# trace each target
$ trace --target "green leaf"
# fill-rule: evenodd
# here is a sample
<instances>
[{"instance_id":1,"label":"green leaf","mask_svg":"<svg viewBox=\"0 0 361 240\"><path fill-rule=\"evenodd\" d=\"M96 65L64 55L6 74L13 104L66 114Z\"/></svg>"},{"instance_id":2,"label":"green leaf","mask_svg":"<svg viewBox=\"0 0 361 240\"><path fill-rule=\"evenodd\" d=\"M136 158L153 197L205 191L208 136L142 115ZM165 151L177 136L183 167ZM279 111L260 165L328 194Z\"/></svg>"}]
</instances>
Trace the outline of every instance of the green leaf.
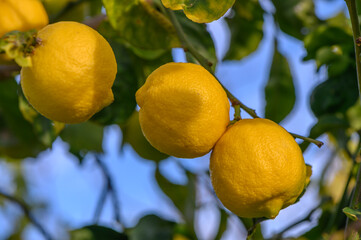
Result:
<instances>
[{"instance_id":1,"label":"green leaf","mask_svg":"<svg viewBox=\"0 0 361 240\"><path fill-rule=\"evenodd\" d=\"M169 157L169 155L160 152L156 149L147 141L142 132L139 121L139 112L135 110L125 127L122 127L123 137L123 146L125 143L129 143L139 156L145 159L152 160L156 162L158 162Z\"/></svg>"},{"instance_id":2,"label":"green leaf","mask_svg":"<svg viewBox=\"0 0 361 240\"><path fill-rule=\"evenodd\" d=\"M92 226L87 226L80 229L72 230L70 233L70 239L73 240L124 240L128 240L128 238L125 234L117 232L112 229L101 226L95 225L90 225Z\"/></svg>"},{"instance_id":3,"label":"green leaf","mask_svg":"<svg viewBox=\"0 0 361 240\"><path fill-rule=\"evenodd\" d=\"M358 219L361 215L361 211L354 209L348 208L350 207L346 207L342 210L343 212L347 217L353 221L357 221Z\"/></svg>"},{"instance_id":4,"label":"green leaf","mask_svg":"<svg viewBox=\"0 0 361 240\"><path fill-rule=\"evenodd\" d=\"M227 22L231 32L231 36L230 45L229 49L224 58L226 60L239 60L247 56L253 52L257 49L263 37L263 17L264 11L260 5L258 0L252 0L248 1L244 0L237 0L233 8L234 16L225 18Z\"/></svg>"},{"instance_id":5,"label":"green leaf","mask_svg":"<svg viewBox=\"0 0 361 240\"><path fill-rule=\"evenodd\" d=\"M222 238L223 234L226 230L227 229L227 225L228 215L225 210L221 209L219 209L220 211L220 221L217 234L214 239L215 240L220 240Z\"/></svg>"},{"instance_id":6,"label":"green leaf","mask_svg":"<svg viewBox=\"0 0 361 240\"><path fill-rule=\"evenodd\" d=\"M320 23L320 20L316 17L315 12L313 0L290 0L286 1L282 0L271 0L276 8L275 19L278 23L282 31L298 39L303 39L305 35L311 31L315 27Z\"/></svg>"},{"instance_id":7,"label":"green leaf","mask_svg":"<svg viewBox=\"0 0 361 240\"><path fill-rule=\"evenodd\" d=\"M0 81L0 154L13 158L20 158L33 157L47 148L39 140L35 132L33 125L25 119L19 109L18 85L13 78L8 80Z\"/></svg>"},{"instance_id":8,"label":"green leaf","mask_svg":"<svg viewBox=\"0 0 361 240\"><path fill-rule=\"evenodd\" d=\"M265 117L273 120L278 123L284 119L292 110L296 100L294 84L293 83L293 79L287 59L281 54L279 52L277 48L277 44L275 44L273 60L270 73L269 79L265 89L266 106L265 109Z\"/></svg>"},{"instance_id":9,"label":"green leaf","mask_svg":"<svg viewBox=\"0 0 361 240\"><path fill-rule=\"evenodd\" d=\"M176 16L182 27L186 35L188 40L196 50L210 62L213 64L211 68L215 69L217 62L217 58L214 43L212 38L207 29L205 24L198 24L193 22L188 19L182 14L176 12ZM187 53L187 58L189 62L198 63L197 61L191 54Z\"/></svg>"},{"instance_id":10,"label":"green leaf","mask_svg":"<svg viewBox=\"0 0 361 240\"><path fill-rule=\"evenodd\" d=\"M147 215L142 218L135 227L129 230L129 236L131 240L172 240L173 238L174 229L176 225L174 222L169 221L162 219L159 217L155 215Z\"/></svg>"},{"instance_id":11,"label":"green leaf","mask_svg":"<svg viewBox=\"0 0 361 240\"><path fill-rule=\"evenodd\" d=\"M353 40L352 35L346 30L336 26L330 26L325 24L318 27L311 33L305 37L304 41L304 45L307 51L307 56L303 59L306 60L315 59L317 54L318 50L326 46L330 48L338 48L342 55L346 55L353 54L354 50L353 49Z\"/></svg>"},{"instance_id":12,"label":"green leaf","mask_svg":"<svg viewBox=\"0 0 361 240\"><path fill-rule=\"evenodd\" d=\"M150 3L148 1L130 0L103 0L111 25L117 32L119 38L128 48L132 49L134 53L143 58L152 59L159 57L167 51L174 47L180 47L180 44L173 26L169 20Z\"/></svg>"},{"instance_id":13,"label":"green leaf","mask_svg":"<svg viewBox=\"0 0 361 240\"><path fill-rule=\"evenodd\" d=\"M116 42L109 40L110 43L114 51L116 57L117 63L117 73L115 81L112 87L114 98L114 102L94 115L90 120L103 125L116 124L124 124L128 119L134 110L136 106L135 94L138 87L136 71L131 60L131 58L127 50L123 46Z\"/></svg>"},{"instance_id":14,"label":"green leaf","mask_svg":"<svg viewBox=\"0 0 361 240\"><path fill-rule=\"evenodd\" d=\"M185 220L188 227L193 231L194 222L194 218L196 199L196 195L195 176L188 172L187 173L188 181L187 185L180 185L174 184L168 181L165 177L161 175L157 167L155 175L157 182L159 186L162 190L172 201L175 206L180 212Z\"/></svg>"},{"instance_id":15,"label":"green leaf","mask_svg":"<svg viewBox=\"0 0 361 240\"><path fill-rule=\"evenodd\" d=\"M70 146L70 152L72 153L81 159L87 152L91 151L98 152L102 152L103 127L97 124L88 121L83 123L66 125L66 126L60 135L63 141L67 142Z\"/></svg>"},{"instance_id":16,"label":"green leaf","mask_svg":"<svg viewBox=\"0 0 361 240\"><path fill-rule=\"evenodd\" d=\"M161 0L165 7L175 10L179 10L183 9L186 16L193 21L199 23L206 23L211 22L218 19L224 15L227 11L234 4L235 0L209 1L211 0Z\"/></svg>"},{"instance_id":17,"label":"green leaf","mask_svg":"<svg viewBox=\"0 0 361 240\"><path fill-rule=\"evenodd\" d=\"M353 106L358 99L358 89L356 71L354 68L350 68L343 75L331 77L317 86L312 92L310 102L311 108L316 117L321 117L319 116L333 114L338 112L343 113L347 111L351 106Z\"/></svg>"}]
</instances>

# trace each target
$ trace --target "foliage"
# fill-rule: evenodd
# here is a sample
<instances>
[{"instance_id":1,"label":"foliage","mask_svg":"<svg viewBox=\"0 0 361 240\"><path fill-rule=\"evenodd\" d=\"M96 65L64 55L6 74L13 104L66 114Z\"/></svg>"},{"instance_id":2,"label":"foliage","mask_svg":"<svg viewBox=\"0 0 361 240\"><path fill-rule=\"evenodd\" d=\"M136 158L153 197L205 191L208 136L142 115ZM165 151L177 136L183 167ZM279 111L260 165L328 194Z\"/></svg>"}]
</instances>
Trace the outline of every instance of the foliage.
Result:
<instances>
[{"instance_id":1,"label":"foliage","mask_svg":"<svg viewBox=\"0 0 361 240\"><path fill-rule=\"evenodd\" d=\"M361 106L358 100L359 96L352 29L343 11L328 19L319 19L315 11L314 0L273 0L268 2L271 8L258 0L236 0L232 8L222 21L230 32L229 48L223 59L225 64L230 61L247 61L248 57L256 51L265 38L265 21L274 22L274 52L270 59L269 72L265 86L265 117L278 122L284 121L291 112L296 111L298 86L295 82L292 66L280 47L280 36L291 37L304 44L306 52L303 61L315 64L318 76L322 81L317 82L309 99L309 106L316 119L308 134L308 138L328 137L327 149L333 149L332 156L325 166L323 176L329 172L333 159L343 165L349 164L342 196L338 199L326 190L331 180L323 177L317 182L311 180L311 185L318 185L320 198L330 197L333 201L322 201L318 207L320 214L318 224L302 235L301 239L335 239L339 236L355 239L355 235L343 234L347 217L351 229L361 230L352 221L359 221L360 209L351 207L352 189L356 181L360 158L358 149L361 141ZM12 62L1 63L4 55L0 55L0 159L15 168L26 158L34 158L51 147L56 138L60 138L69 145L69 151L78 157L80 164L86 154L101 154L104 128L113 124L120 125L125 136L130 131L128 121L136 110L135 92L143 85L146 78L154 69L173 60L172 48L184 48L187 60L191 62L200 63L199 59L187 47L172 19L171 12L182 28L187 40L197 52L211 63L213 72L222 59L217 58L213 40L205 24L196 23L187 18L183 11L172 11L163 7L161 0L64 0L62 4L52 5L51 0L43 0L51 21L72 20L86 23L95 28L109 41L116 55L118 71L113 89L115 101L92 117L88 122L74 125L65 125L50 121L36 112L26 101L16 80L20 69ZM196 216L198 211L197 198L201 178L206 178L206 188L210 188L208 172L193 173L183 168L187 181L185 185L175 184L160 173L159 166L168 156L161 154L153 158L155 149L146 144L135 146L127 136L123 141L130 143L136 152L146 151L146 155L138 154L156 165L154 177L163 193L178 211L181 221L175 222L156 215L144 215L134 227L114 228L96 225L69 230L72 239L82 240L95 239L197 239ZM35 42L33 32L17 33L21 42L0 40L0 54L6 53L23 66L30 64L27 55L21 55L18 51L33 51L28 41ZM219 212L219 226L213 237L220 240L229 227L227 223L234 220L234 216L226 210L214 199L213 203ZM249 239L263 239L262 230L258 223L266 219L235 219L249 230ZM12 238L19 237L27 224L34 223L26 211L30 221L21 218ZM26 180L20 175L15 182L23 191L16 192L20 198L26 198ZM310 142L305 141L300 144L303 153L309 149ZM281 239L286 229L274 235L274 239ZM0 207L5 198L0 188ZM173 0L173 4L190 2ZM102 6L106 11L106 18Z\"/></svg>"}]
</instances>

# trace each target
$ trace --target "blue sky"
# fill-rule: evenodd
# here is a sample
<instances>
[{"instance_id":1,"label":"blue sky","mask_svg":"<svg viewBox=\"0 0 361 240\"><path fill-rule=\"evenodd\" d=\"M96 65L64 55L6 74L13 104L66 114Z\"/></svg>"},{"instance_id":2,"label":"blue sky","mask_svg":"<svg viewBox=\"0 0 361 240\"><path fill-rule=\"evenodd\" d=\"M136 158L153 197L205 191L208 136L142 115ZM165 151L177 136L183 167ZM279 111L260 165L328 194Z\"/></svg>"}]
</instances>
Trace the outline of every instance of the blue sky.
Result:
<instances>
[{"instance_id":1,"label":"blue sky","mask_svg":"<svg viewBox=\"0 0 361 240\"><path fill-rule=\"evenodd\" d=\"M39 202L45 202L49 203L47 211L35 211L35 215L54 236L66 236L65 232L61 230L62 226L76 228L87 224L91 224L96 204L103 185L102 175L91 156L86 157L84 165L79 166L76 159L67 152L68 146L59 139L54 144L53 149L40 154L38 158L25 160L20 169L25 173L28 181L31 196ZM126 226L133 226L142 215L149 213L154 213L172 220L179 220L178 214L170 202L162 193L156 184L153 178L155 167L154 162L143 160L127 144L121 152L120 147L122 135L118 126L111 126L106 129L103 146L105 150L104 160L110 170L116 185L120 202L122 217ZM225 62L218 65L217 75L224 85L229 89L247 105L257 110L258 114L263 115L264 103L264 87L266 83L273 52L273 42L274 30L271 18L266 18L265 28L265 37L257 51L242 61ZM305 52L301 42L285 35L278 36L280 50L289 60L295 80L295 85L298 90L296 108L281 124L288 130L300 134L306 135L315 120L308 106L309 95L314 86L323 80L321 75L315 75L315 64L311 62L301 62ZM317 194L317 189L311 186L299 203L281 211L280 215L273 221L266 221L263 225L266 237L306 214L318 203ZM185 178L183 172L176 164L179 163L195 172L208 168L209 155L196 159L182 159L170 158L161 164L162 173L176 183L185 183ZM215 42L218 57L222 58L227 50L229 39L229 32L224 26L224 20L220 20L207 25ZM199 238L206 239L212 235L212 230L218 219L218 213L214 205L210 204L203 208L197 216L200 221L208 223L199 225ZM312 180L317 179L328 155L329 149L325 148L321 149L311 146L304 156L306 162L313 166L314 173ZM0 239L5 239L21 211L11 204L7 204L5 210L0 208ZM326 18L335 14L346 7L343 0L325 1L315 0L316 10L319 18ZM12 183L14 169L10 169L5 163L0 161L0 188L13 192L15 187ZM224 239L234 239L245 234L245 230L233 219L229 219L229 230L225 235ZM112 227L120 228L113 224L112 204L108 200L99 223ZM42 239L37 230L29 226L24 235L24 239ZM298 234L311 226L303 224L291 234ZM202 201L208 201L211 195L201 188ZM184 59L180 49L174 51L176 61Z\"/></svg>"}]
</instances>

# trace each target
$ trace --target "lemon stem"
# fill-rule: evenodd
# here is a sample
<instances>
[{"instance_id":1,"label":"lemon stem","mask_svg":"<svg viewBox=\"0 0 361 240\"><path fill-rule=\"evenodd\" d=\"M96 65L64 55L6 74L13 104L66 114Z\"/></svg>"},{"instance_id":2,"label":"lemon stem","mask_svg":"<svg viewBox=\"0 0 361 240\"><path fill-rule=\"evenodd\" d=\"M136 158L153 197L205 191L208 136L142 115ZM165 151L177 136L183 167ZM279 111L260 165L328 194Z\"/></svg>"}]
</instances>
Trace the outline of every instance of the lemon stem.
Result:
<instances>
[{"instance_id":1,"label":"lemon stem","mask_svg":"<svg viewBox=\"0 0 361 240\"><path fill-rule=\"evenodd\" d=\"M28 219L39 231L44 237L47 240L51 240L53 239L50 235L40 223L36 220L31 212L30 208L24 201L6 193L1 190L0 191L0 197L4 198L16 204L20 207L24 214Z\"/></svg>"},{"instance_id":2,"label":"lemon stem","mask_svg":"<svg viewBox=\"0 0 361 240\"><path fill-rule=\"evenodd\" d=\"M242 109L249 114L252 118L259 118L255 110L248 107L244 104L229 91L219 80L215 75L212 69L213 64L197 51L188 40L184 32L182 27L179 22L172 10L167 9L161 4L162 11L166 13L169 17L172 23L183 46L184 50L192 54L202 66L210 72L217 80L221 85L225 91L232 105L235 110L235 120L237 120L239 113L239 120L240 118L240 109ZM315 144L319 147L323 146L323 142L313 139L296 134L290 133L291 135L295 137Z\"/></svg>"}]
</instances>

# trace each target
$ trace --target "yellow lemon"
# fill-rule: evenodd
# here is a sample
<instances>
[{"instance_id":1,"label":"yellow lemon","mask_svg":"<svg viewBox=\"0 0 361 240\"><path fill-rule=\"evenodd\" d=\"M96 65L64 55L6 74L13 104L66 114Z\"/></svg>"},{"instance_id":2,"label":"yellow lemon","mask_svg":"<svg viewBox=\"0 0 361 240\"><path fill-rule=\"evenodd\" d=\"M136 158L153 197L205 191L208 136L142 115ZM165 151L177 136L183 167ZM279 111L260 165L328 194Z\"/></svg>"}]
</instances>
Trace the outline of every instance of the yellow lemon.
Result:
<instances>
[{"instance_id":1,"label":"yellow lemon","mask_svg":"<svg viewBox=\"0 0 361 240\"><path fill-rule=\"evenodd\" d=\"M48 24L48 17L46 12L42 4L39 0L0 0L0 37L8 32L16 30L21 31L25 31L33 29L40 29Z\"/></svg>"},{"instance_id":2,"label":"yellow lemon","mask_svg":"<svg viewBox=\"0 0 361 240\"><path fill-rule=\"evenodd\" d=\"M233 6L235 0L224 0L220 1L212 0L161 0L164 6L173 10L183 10L186 16L191 20L198 23L206 23L211 22L220 18Z\"/></svg>"},{"instance_id":3,"label":"yellow lemon","mask_svg":"<svg viewBox=\"0 0 361 240\"><path fill-rule=\"evenodd\" d=\"M176 157L187 158L193 158L201 156L209 152L224 132L229 122L229 110L230 106L225 92L222 87L214 77L205 69L198 65L190 63L169 63L160 67L150 74L145 83L136 93L136 98L137 102L140 107L139 115L140 125L145 136L152 146L162 152Z\"/></svg>"},{"instance_id":4,"label":"yellow lemon","mask_svg":"<svg viewBox=\"0 0 361 240\"><path fill-rule=\"evenodd\" d=\"M300 148L292 136L283 128L271 120L257 118L241 120L230 126L225 133L219 140L215 146L210 159L210 171L212 183L215 191L218 197L225 207L239 216L249 218L258 218L262 217L271 218L275 218L278 214L280 210L294 203L297 199L304 189L307 182L307 172L305 163Z\"/></svg>"},{"instance_id":5,"label":"yellow lemon","mask_svg":"<svg viewBox=\"0 0 361 240\"><path fill-rule=\"evenodd\" d=\"M32 67L26 67L21 69L21 83L24 94L28 101L39 113L52 120L67 123L78 123L86 121L93 115L104 107L110 104L114 98L111 88L115 79L117 68L115 57L111 47L105 39L97 32L91 28L83 24L75 22L59 22L47 26L38 32L38 37L40 44L35 50L32 56Z\"/></svg>"}]
</instances>

